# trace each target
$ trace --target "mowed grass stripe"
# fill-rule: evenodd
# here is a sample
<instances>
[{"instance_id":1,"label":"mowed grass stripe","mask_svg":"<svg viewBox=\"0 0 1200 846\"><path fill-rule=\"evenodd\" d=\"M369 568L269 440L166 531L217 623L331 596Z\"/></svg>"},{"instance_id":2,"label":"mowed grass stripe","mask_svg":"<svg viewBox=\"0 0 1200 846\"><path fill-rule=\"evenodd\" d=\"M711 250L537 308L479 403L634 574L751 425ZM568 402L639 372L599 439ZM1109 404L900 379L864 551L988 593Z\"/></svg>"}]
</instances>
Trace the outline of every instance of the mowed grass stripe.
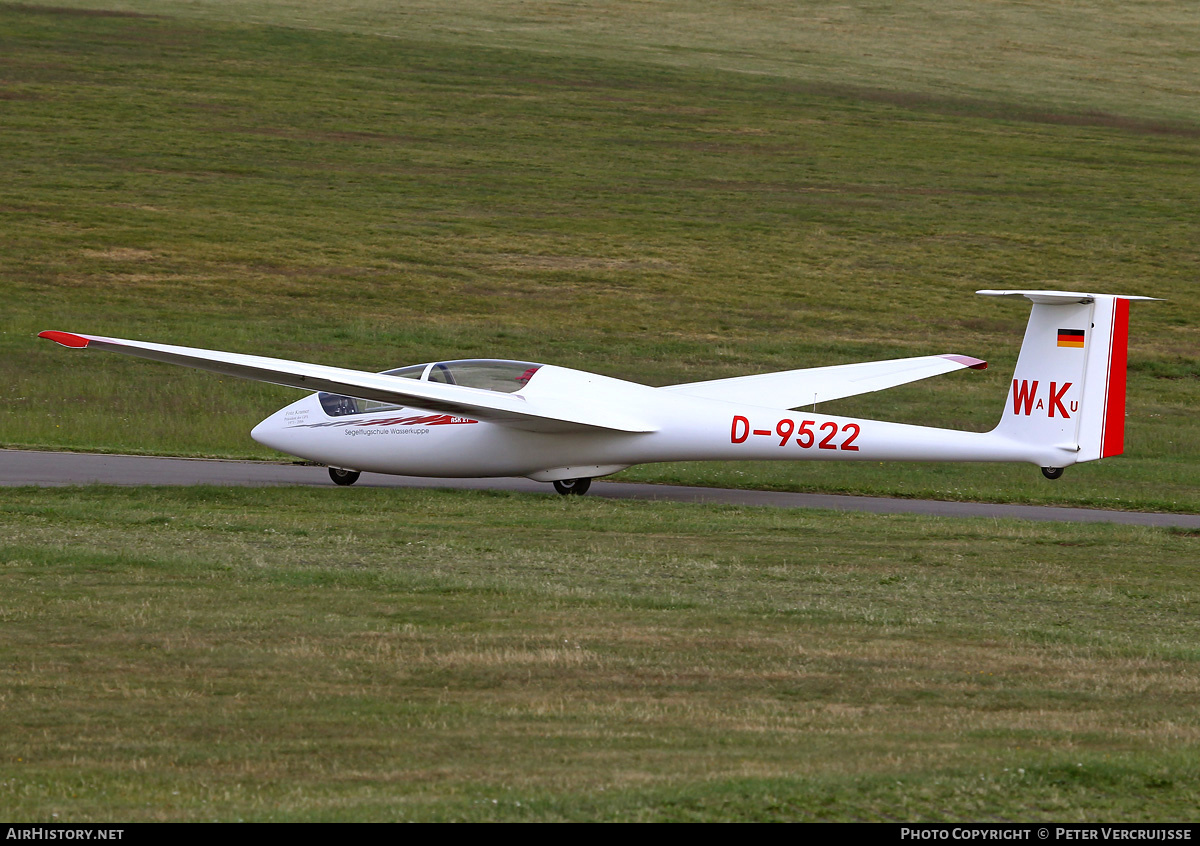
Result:
<instances>
[{"instance_id":1,"label":"mowed grass stripe","mask_svg":"<svg viewBox=\"0 0 1200 846\"><path fill-rule=\"evenodd\" d=\"M0 523L6 682L0 794L15 819L435 819L1191 819L1195 810L1195 536L1179 531L831 514L446 492L148 489L6 490Z\"/></svg>"}]
</instances>

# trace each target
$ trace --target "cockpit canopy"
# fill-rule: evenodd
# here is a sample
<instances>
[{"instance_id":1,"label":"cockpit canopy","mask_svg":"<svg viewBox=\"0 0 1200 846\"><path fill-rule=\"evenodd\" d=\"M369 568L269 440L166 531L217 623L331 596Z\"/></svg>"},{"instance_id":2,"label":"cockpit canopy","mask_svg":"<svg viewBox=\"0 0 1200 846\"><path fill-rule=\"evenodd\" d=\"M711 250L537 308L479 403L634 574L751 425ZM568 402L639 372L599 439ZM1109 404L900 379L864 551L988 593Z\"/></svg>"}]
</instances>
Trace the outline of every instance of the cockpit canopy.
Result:
<instances>
[{"instance_id":1,"label":"cockpit canopy","mask_svg":"<svg viewBox=\"0 0 1200 846\"><path fill-rule=\"evenodd\" d=\"M542 365L528 362L484 359L469 359L414 365L383 372L387 375L513 394L523 388ZM399 405L322 392L318 396L325 413L332 416L372 413L400 408Z\"/></svg>"}]
</instances>

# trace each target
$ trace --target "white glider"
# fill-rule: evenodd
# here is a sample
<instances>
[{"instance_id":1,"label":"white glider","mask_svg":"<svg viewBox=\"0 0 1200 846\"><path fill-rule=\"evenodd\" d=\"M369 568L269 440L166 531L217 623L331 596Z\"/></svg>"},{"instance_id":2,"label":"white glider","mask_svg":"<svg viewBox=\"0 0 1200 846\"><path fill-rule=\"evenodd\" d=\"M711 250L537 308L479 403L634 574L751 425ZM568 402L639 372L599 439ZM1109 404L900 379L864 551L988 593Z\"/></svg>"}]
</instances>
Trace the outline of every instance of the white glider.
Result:
<instances>
[{"instance_id":1,"label":"white glider","mask_svg":"<svg viewBox=\"0 0 1200 846\"><path fill-rule=\"evenodd\" d=\"M68 347L106 350L315 392L274 413L252 429L252 438L274 449L327 465L334 482L352 485L362 471L430 477L524 477L549 482L562 494L586 492L591 480L639 463L706 460L1012 461L1038 464L1048 478L1058 478L1066 466L1123 452L1129 301L1149 298L1072 292L1068 291L979 291L984 295L1022 295L1034 303L1010 391L998 426L989 433L975 433L789 410L870 392L965 368L984 369L987 362L961 355L937 355L780 372L660 387L653 387L556 366L505 360L444 361L374 373L265 357L54 331L39 334Z\"/></svg>"}]
</instances>

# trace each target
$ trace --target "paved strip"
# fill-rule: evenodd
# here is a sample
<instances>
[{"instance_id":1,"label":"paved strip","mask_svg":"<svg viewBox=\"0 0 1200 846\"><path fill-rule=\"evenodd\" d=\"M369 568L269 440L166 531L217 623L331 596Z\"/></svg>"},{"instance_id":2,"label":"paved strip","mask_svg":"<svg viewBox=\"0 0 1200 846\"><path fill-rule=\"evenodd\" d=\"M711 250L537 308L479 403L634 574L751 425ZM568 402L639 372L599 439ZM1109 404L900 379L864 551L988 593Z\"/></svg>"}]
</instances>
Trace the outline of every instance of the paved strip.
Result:
<instances>
[{"instance_id":1,"label":"paved strip","mask_svg":"<svg viewBox=\"0 0 1200 846\"><path fill-rule=\"evenodd\" d=\"M0 450L0 486L58 486L97 483L120 485L227 485L250 486L291 485L333 486L325 468L295 464L11 450ZM1094 522L1200 529L1200 515L1117 511L1062 507L980 503L745 490L596 481L588 495L614 499L632 499L867 512L882 514L917 514L930 516L995 518L1087 523ZM465 479L408 477L363 473L359 487L442 488L473 490L500 490L555 495L549 485L524 479Z\"/></svg>"}]
</instances>

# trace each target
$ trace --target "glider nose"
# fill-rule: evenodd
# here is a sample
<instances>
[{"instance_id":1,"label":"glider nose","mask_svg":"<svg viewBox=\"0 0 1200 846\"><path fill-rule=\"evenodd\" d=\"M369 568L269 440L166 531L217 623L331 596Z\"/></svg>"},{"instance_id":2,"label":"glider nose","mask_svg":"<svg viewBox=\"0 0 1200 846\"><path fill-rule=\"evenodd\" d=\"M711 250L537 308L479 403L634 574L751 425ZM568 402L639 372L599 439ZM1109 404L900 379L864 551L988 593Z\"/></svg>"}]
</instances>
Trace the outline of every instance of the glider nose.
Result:
<instances>
[{"instance_id":1,"label":"glider nose","mask_svg":"<svg viewBox=\"0 0 1200 846\"><path fill-rule=\"evenodd\" d=\"M293 450L289 448L292 438L288 436L284 422L278 412L258 423L251 431L250 436L260 444L279 451L291 454L295 454Z\"/></svg>"},{"instance_id":2,"label":"glider nose","mask_svg":"<svg viewBox=\"0 0 1200 846\"><path fill-rule=\"evenodd\" d=\"M255 425L250 433L252 439L261 444L266 445L264 438L267 437L268 429L268 422L270 418L267 418Z\"/></svg>"},{"instance_id":3,"label":"glider nose","mask_svg":"<svg viewBox=\"0 0 1200 846\"><path fill-rule=\"evenodd\" d=\"M314 432L322 431L319 425L321 414L315 394L280 409L256 425L251 431L251 437L257 442L272 449L295 456L308 457L303 454L312 448L312 436Z\"/></svg>"},{"instance_id":4,"label":"glider nose","mask_svg":"<svg viewBox=\"0 0 1200 846\"><path fill-rule=\"evenodd\" d=\"M273 442L272 435L278 431L278 426L274 425L272 417L268 417L254 426L250 433L252 439L259 443L272 448L276 448Z\"/></svg>"}]
</instances>

